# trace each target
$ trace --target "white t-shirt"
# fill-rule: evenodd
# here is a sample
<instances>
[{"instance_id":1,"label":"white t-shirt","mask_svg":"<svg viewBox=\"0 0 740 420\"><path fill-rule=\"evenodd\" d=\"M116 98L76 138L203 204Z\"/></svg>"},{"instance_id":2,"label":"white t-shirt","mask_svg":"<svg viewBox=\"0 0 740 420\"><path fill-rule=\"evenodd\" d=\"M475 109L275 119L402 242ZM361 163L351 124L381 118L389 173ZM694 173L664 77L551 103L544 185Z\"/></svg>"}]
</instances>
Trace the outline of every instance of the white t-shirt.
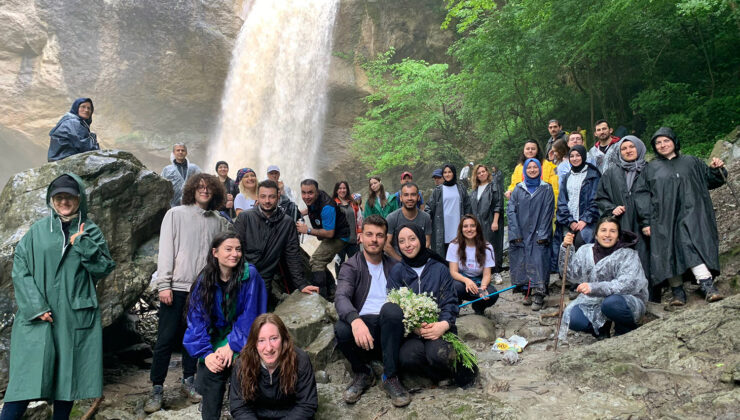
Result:
<instances>
[{"instance_id":1,"label":"white t-shirt","mask_svg":"<svg viewBox=\"0 0 740 420\"><path fill-rule=\"evenodd\" d=\"M460 220L460 201L461 199L457 185L447 186L443 185L442 190L444 230L444 243L450 243L457 235L457 230Z\"/></svg>"},{"instance_id":2,"label":"white t-shirt","mask_svg":"<svg viewBox=\"0 0 740 420\"><path fill-rule=\"evenodd\" d=\"M422 273L425 266L426 265L419 267L411 267L416 273L419 278L419 280Z\"/></svg>"},{"instance_id":3,"label":"white t-shirt","mask_svg":"<svg viewBox=\"0 0 740 420\"><path fill-rule=\"evenodd\" d=\"M446 260L453 263L458 263L458 268L461 274L471 278L481 276L484 268L491 268L495 266L493 249L490 244L487 244L485 256L485 260L483 268L478 264L476 257L476 252L475 247L466 246L465 251L466 260L464 263L459 261L458 252L459 247L457 243L450 243L447 251Z\"/></svg>"},{"instance_id":4,"label":"white t-shirt","mask_svg":"<svg viewBox=\"0 0 740 420\"><path fill-rule=\"evenodd\" d=\"M488 183L484 184L477 187L477 200L480 200L483 193Z\"/></svg>"},{"instance_id":5,"label":"white t-shirt","mask_svg":"<svg viewBox=\"0 0 740 420\"><path fill-rule=\"evenodd\" d=\"M366 262L371 278L371 282L367 297L359 313L360 316L365 315L378 315L382 306L386 300L386 285L387 283L382 263L380 264L374 264L367 261Z\"/></svg>"},{"instance_id":6,"label":"white t-shirt","mask_svg":"<svg viewBox=\"0 0 740 420\"><path fill-rule=\"evenodd\" d=\"M253 208L257 200L249 199L243 195L244 194L239 193L234 200L234 209L247 210Z\"/></svg>"}]
</instances>

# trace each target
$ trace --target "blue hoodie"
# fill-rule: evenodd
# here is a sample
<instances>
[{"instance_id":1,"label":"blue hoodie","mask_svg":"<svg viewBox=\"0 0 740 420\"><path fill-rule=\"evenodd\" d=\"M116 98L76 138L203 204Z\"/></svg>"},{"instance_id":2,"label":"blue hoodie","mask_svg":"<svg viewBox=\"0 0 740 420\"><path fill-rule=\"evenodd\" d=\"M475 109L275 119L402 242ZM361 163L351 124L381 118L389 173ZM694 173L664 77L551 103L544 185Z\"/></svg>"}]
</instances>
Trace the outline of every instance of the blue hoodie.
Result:
<instances>
[{"instance_id":1,"label":"blue hoodie","mask_svg":"<svg viewBox=\"0 0 740 420\"><path fill-rule=\"evenodd\" d=\"M64 115L50 132L50 143L47 157L49 162L60 160L73 155L90 151L100 149L97 140L96 135L90 131L91 117L84 120L78 116L79 106L83 103L88 101L91 105L91 110L95 111L91 98L79 98L73 103L69 112Z\"/></svg>"}]
</instances>

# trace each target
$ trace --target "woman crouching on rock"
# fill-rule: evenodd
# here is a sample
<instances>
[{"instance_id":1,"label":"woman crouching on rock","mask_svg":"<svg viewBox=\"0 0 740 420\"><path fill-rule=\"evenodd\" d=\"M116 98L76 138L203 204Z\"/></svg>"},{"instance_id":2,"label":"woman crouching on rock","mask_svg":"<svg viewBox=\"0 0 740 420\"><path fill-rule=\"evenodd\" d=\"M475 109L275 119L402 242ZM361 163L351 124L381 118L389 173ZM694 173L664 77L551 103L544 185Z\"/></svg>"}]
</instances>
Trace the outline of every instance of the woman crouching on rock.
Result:
<instances>
[{"instance_id":1,"label":"woman crouching on rock","mask_svg":"<svg viewBox=\"0 0 740 420\"><path fill-rule=\"evenodd\" d=\"M648 283L639 259L639 254L634 248L637 242L637 235L628 231L621 231L619 220L612 216L608 216L599 220L596 226L596 243L583 245L569 259L567 280L579 284L577 291L582 293L564 309L559 339L565 341L568 329L589 332L600 338L608 338L613 321L616 335L624 334L636 328L638 320L645 314L648 295ZM567 233L560 251L561 271L566 251L572 253L573 233Z\"/></svg>"},{"instance_id":2,"label":"woman crouching on rock","mask_svg":"<svg viewBox=\"0 0 740 420\"><path fill-rule=\"evenodd\" d=\"M187 327L182 344L193 358L199 358L196 379L196 389L202 396L202 419L219 419L226 385L230 375L233 358L241 351L247 341L250 328L255 318L266 311L267 297L264 282L253 265L245 263L241 249L241 244L236 234L232 232L222 232L213 239L205 267L199 276L190 294L187 315Z\"/></svg>"},{"instance_id":3,"label":"woman crouching on rock","mask_svg":"<svg viewBox=\"0 0 740 420\"><path fill-rule=\"evenodd\" d=\"M96 294L95 284L111 272L115 266L102 233L98 227L87 218L87 205L84 183L75 174L64 174L55 179L47 189L47 206L51 208L51 215L34 223L18 244L15 250L12 274L15 296L18 308L11 334L9 381L0 420L22 419L30 400L54 400L54 420L68 419L75 400L95 398L102 396L103 377L101 317Z\"/></svg>"},{"instance_id":4,"label":"woman crouching on rock","mask_svg":"<svg viewBox=\"0 0 740 420\"><path fill-rule=\"evenodd\" d=\"M262 419L312 419L318 407L318 399L317 388L312 366L308 355L301 349L295 346L282 320L272 312L261 315L255 319L250 330L247 342L238 359L232 373L230 392L230 409L233 420Z\"/></svg>"}]
</instances>

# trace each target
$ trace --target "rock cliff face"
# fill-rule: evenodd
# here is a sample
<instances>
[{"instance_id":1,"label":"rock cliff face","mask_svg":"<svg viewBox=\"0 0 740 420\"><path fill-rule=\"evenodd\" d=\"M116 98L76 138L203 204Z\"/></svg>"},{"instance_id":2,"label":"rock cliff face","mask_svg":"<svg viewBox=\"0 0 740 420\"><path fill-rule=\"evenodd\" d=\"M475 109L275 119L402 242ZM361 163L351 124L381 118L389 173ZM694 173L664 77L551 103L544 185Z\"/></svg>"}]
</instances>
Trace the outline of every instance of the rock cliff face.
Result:
<instances>
[{"instance_id":1,"label":"rock cliff face","mask_svg":"<svg viewBox=\"0 0 740 420\"><path fill-rule=\"evenodd\" d=\"M5 0L0 11L0 93L5 99L0 105L0 146L6 152L0 159L0 182L19 170L45 163L49 131L77 97L91 96L95 104L92 129L97 132L103 147L115 147L132 152L149 167L158 170L167 162L172 142L177 140L189 142L191 160L200 165L205 157L205 146L217 125L223 87L228 71L234 43L242 23L247 0L182 1L72 0L62 2L55 0ZM334 56L330 63L329 106L325 127L325 160L320 163L322 180L328 181L332 173L355 173L360 180L366 170L351 170L347 157L352 122L366 109L362 99L368 92L364 73L359 66L359 57L372 57L394 46L400 57L422 58L431 61L446 60L444 53L452 40L453 31L440 32L439 26L444 16L443 3L436 0L341 0L334 33Z\"/></svg>"},{"instance_id":2,"label":"rock cliff face","mask_svg":"<svg viewBox=\"0 0 740 420\"><path fill-rule=\"evenodd\" d=\"M157 233L173 192L170 183L147 169L131 153L118 151L102 151L85 153L16 174L6 185L0 197L0 312L4 315L0 324L0 389L4 389L7 382L8 356L10 333L16 309L11 274L15 246L32 224L49 213L45 203L47 186L56 177L67 172L76 173L86 182L90 218L98 225L104 234L117 268L98 284L97 288L103 324L107 326L135 303L148 284L152 274L156 269Z\"/></svg>"}]
</instances>

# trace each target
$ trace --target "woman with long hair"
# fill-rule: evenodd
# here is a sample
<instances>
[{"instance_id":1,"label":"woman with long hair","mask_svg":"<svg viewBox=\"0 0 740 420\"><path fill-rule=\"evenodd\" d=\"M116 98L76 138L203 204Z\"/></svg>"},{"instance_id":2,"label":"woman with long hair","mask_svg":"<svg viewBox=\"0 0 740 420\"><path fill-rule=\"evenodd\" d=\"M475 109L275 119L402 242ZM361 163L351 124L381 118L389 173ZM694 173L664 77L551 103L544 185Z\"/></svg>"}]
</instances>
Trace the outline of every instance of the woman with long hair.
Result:
<instances>
[{"instance_id":1,"label":"woman with long hair","mask_svg":"<svg viewBox=\"0 0 740 420\"><path fill-rule=\"evenodd\" d=\"M233 232L223 232L214 237L206 264L197 279L189 296L187 315L187 328L182 344L191 357L199 358L196 379L196 389L202 396L202 415L204 419L220 419L224 391L230 375L233 358L237 356L246 343L248 333L254 318L267 311L267 295L264 282L254 266L245 262L237 234Z\"/></svg>"},{"instance_id":2,"label":"woman with long hair","mask_svg":"<svg viewBox=\"0 0 740 420\"><path fill-rule=\"evenodd\" d=\"M538 159L529 158L524 163L524 180L517 185L512 194L507 206L510 271L512 285L516 285L518 290L526 293L523 305L532 305L532 310L537 311L543 307L549 279L550 257L550 242L552 238L552 221L554 209L554 198L551 185L541 179L541 168Z\"/></svg>"},{"instance_id":3,"label":"woman with long hair","mask_svg":"<svg viewBox=\"0 0 740 420\"><path fill-rule=\"evenodd\" d=\"M467 300L474 300L495 292L496 288L491 283L491 275L492 269L495 265L494 258L494 249L485 239L481 225L473 214L466 214L461 221L457 233L457 238L451 242L447 252L446 259L449 263L450 274L455 281L454 286L456 290L459 304ZM498 295L473 303L472 307L476 314L483 315L485 308L495 305Z\"/></svg>"},{"instance_id":4,"label":"woman with long hair","mask_svg":"<svg viewBox=\"0 0 740 420\"><path fill-rule=\"evenodd\" d=\"M293 340L280 317L272 313L265 313L256 318L252 324L247 341L232 371L230 394L230 411L234 420L242 420L259 418L272 419L284 418L297 419L308 419L313 417L318 407L318 399L317 388L312 366L308 355L294 344Z\"/></svg>"},{"instance_id":5,"label":"woman with long hair","mask_svg":"<svg viewBox=\"0 0 740 420\"><path fill-rule=\"evenodd\" d=\"M431 248L437 255L446 255L448 245L456 236L458 225L463 215L471 212L470 198L466 190L458 181L455 165L445 164L442 170L443 183L435 187L424 211L430 216L432 221Z\"/></svg>"},{"instance_id":6,"label":"woman with long hair","mask_svg":"<svg viewBox=\"0 0 740 420\"><path fill-rule=\"evenodd\" d=\"M236 183L238 186L239 192L234 200L234 206L237 217L242 211L254 208L258 195L258 183L256 174L254 170L250 168L242 168L237 173Z\"/></svg>"},{"instance_id":7,"label":"woman with long hair","mask_svg":"<svg viewBox=\"0 0 740 420\"><path fill-rule=\"evenodd\" d=\"M543 160L543 154L540 148L539 143L535 140L527 140L524 144L522 152L519 158L519 161L512 174L511 178L511 182L507 190L504 194L507 199L509 199L516 186L526 178L522 175L525 171L524 164L527 159L537 159L541 167L541 179L545 182L551 185L556 203L558 198L559 184L556 165L548 160Z\"/></svg>"},{"instance_id":8,"label":"woman with long hair","mask_svg":"<svg viewBox=\"0 0 740 420\"><path fill-rule=\"evenodd\" d=\"M492 268L494 284L502 284L503 280L500 273L503 260L503 221L502 214L504 210L503 199L503 193L500 188L500 184L493 179L493 174L486 165L478 164L473 168L470 197L471 210L481 224L485 240L493 246L495 266Z\"/></svg>"},{"instance_id":9,"label":"woman with long hair","mask_svg":"<svg viewBox=\"0 0 740 420\"><path fill-rule=\"evenodd\" d=\"M340 181L335 184L332 197L339 207L344 212L350 228L350 235L348 244L338 253L340 260L340 265L347 259L352 257L359 249L357 238L362 233L362 224L363 218L362 213L352 196L349 185L347 181Z\"/></svg>"},{"instance_id":10,"label":"woman with long hair","mask_svg":"<svg viewBox=\"0 0 740 420\"><path fill-rule=\"evenodd\" d=\"M566 252L575 253L569 257L568 270L568 277L579 283L578 290L581 294L564 309L559 338L565 342L568 329L587 332L601 338L609 337L612 323L614 323L616 335L624 334L636 328L638 320L645 314L648 295L648 283L641 266L638 253L633 249L638 240L634 233L621 230L619 220L611 215L599 220L596 225L596 243L583 245L575 252L572 246L575 237L574 233L566 233L560 253L563 266Z\"/></svg>"},{"instance_id":11,"label":"woman with long hair","mask_svg":"<svg viewBox=\"0 0 740 420\"><path fill-rule=\"evenodd\" d=\"M386 192L379 176L373 176L368 179L369 194L367 199L363 215L364 219L373 214L378 214L385 218L393 211L399 208L398 198L394 195Z\"/></svg>"}]
</instances>

